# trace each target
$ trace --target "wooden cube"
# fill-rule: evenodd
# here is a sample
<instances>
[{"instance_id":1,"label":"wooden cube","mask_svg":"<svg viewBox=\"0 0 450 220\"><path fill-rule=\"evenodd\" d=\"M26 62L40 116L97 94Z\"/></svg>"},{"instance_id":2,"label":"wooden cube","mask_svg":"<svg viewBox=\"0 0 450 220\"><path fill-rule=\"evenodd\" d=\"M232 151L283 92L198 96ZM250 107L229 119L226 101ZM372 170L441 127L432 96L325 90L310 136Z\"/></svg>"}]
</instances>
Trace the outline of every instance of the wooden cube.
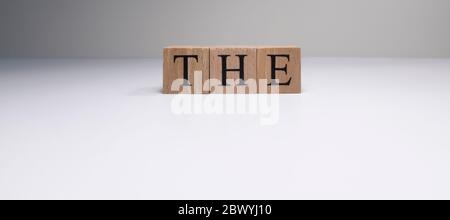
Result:
<instances>
[{"instance_id":1,"label":"wooden cube","mask_svg":"<svg viewBox=\"0 0 450 220\"><path fill-rule=\"evenodd\" d=\"M211 85L210 89L212 93L257 93L256 72L256 47L240 46L232 47L234 46L229 46L225 47L210 47L210 73Z\"/></svg>"},{"instance_id":2,"label":"wooden cube","mask_svg":"<svg viewBox=\"0 0 450 220\"><path fill-rule=\"evenodd\" d=\"M293 47L287 46L283 47L271 46L266 47L258 47L257 52L257 73L259 93L271 92L273 90L277 90L281 93L301 93L301 49L297 47ZM268 81L266 82L261 82L260 79Z\"/></svg>"},{"instance_id":3,"label":"wooden cube","mask_svg":"<svg viewBox=\"0 0 450 220\"><path fill-rule=\"evenodd\" d=\"M163 93L167 94L188 93L196 94L209 93L209 85L204 90L204 84L209 78L209 47L177 46L170 47L164 48L163 87Z\"/></svg>"}]
</instances>

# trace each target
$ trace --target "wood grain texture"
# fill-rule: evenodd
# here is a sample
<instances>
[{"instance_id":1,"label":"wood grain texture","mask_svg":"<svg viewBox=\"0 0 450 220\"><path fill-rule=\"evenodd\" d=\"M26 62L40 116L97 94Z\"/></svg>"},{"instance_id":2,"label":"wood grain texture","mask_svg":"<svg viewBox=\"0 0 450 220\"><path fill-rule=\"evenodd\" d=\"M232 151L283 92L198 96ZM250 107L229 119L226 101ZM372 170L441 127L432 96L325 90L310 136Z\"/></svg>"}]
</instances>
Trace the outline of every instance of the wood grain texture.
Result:
<instances>
[{"instance_id":1,"label":"wood grain texture","mask_svg":"<svg viewBox=\"0 0 450 220\"><path fill-rule=\"evenodd\" d=\"M163 93L167 94L188 93L196 94L201 93L209 93L209 86L205 91L203 88L204 83L209 79L209 47L181 46L172 46L164 48L163 85ZM175 90L171 90L172 84L175 80L183 80L184 78L185 67L187 67L188 79L188 85L183 85ZM197 56L195 57L190 57L185 60L184 56Z\"/></svg>"},{"instance_id":2,"label":"wood grain texture","mask_svg":"<svg viewBox=\"0 0 450 220\"><path fill-rule=\"evenodd\" d=\"M301 48L290 46L263 46L257 48L257 73L259 93L271 92L274 88L274 83L272 79L274 75L279 84L275 89L279 91L279 93L301 93ZM260 79L266 79L268 83L262 84Z\"/></svg>"},{"instance_id":3,"label":"wood grain texture","mask_svg":"<svg viewBox=\"0 0 450 220\"><path fill-rule=\"evenodd\" d=\"M211 92L216 93L257 93L256 74L256 47L244 46L225 46L221 47L210 47L210 77L213 82L217 82L216 84L211 86ZM226 68L233 71L227 71L226 76L227 86L223 86L223 64L226 59ZM236 70L243 68L243 79L246 83L246 85L239 85L239 81L241 78L241 72ZM230 80L236 82L231 84ZM226 58L222 57L226 55Z\"/></svg>"}]
</instances>

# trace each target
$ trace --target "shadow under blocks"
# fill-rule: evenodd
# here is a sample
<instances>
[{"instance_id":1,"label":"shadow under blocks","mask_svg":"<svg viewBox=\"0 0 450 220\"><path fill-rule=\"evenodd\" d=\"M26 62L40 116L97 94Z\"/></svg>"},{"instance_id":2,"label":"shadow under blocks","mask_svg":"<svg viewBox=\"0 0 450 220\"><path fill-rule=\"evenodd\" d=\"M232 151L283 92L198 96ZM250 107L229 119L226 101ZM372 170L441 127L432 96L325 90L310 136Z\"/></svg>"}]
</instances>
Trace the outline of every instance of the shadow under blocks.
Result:
<instances>
[{"instance_id":1,"label":"shadow under blocks","mask_svg":"<svg viewBox=\"0 0 450 220\"><path fill-rule=\"evenodd\" d=\"M301 92L301 48L294 46L213 46L209 47L183 46L171 46L164 48L164 60L163 93L168 94L207 94L211 93L218 94L242 94L265 93L274 93L297 94Z\"/></svg>"}]
</instances>

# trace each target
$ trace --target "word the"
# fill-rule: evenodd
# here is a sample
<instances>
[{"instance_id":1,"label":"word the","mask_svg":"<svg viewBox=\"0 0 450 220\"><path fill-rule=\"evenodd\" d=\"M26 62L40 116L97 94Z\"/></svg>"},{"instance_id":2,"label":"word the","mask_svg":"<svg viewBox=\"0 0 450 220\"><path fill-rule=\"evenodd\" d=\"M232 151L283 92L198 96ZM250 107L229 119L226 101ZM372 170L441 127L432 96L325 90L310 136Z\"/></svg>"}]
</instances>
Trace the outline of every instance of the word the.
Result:
<instances>
[{"instance_id":1,"label":"word the","mask_svg":"<svg viewBox=\"0 0 450 220\"><path fill-rule=\"evenodd\" d=\"M279 47L267 46L253 47L249 46L231 47L204 47L182 46L173 46L164 49L164 67L163 92L167 94L176 94L181 92L182 88L190 88L190 93L200 94L215 93L270 93L275 86L278 93L301 93L301 49L297 47L285 46ZM194 79L201 72L200 83L195 83ZM179 88L173 86L174 81L181 81ZM247 83L255 81L255 85Z\"/></svg>"}]
</instances>

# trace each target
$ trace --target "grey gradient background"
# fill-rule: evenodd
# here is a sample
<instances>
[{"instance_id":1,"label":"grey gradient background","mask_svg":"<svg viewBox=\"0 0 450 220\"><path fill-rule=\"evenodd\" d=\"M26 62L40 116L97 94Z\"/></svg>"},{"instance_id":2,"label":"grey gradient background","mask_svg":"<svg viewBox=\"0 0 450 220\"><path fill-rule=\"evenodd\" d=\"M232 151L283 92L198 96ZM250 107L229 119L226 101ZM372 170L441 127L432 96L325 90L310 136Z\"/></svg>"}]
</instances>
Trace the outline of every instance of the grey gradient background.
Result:
<instances>
[{"instance_id":1,"label":"grey gradient background","mask_svg":"<svg viewBox=\"0 0 450 220\"><path fill-rule=\"evenodd\" d=\"M304 56L391 57L450 57L450 24L450 1L445 0L271 0L136 0L0 0L0 58L94 58L129 57L160 58L163 46L174 44L296 44L303 48Z\"/></svg>"}]
</instances>

